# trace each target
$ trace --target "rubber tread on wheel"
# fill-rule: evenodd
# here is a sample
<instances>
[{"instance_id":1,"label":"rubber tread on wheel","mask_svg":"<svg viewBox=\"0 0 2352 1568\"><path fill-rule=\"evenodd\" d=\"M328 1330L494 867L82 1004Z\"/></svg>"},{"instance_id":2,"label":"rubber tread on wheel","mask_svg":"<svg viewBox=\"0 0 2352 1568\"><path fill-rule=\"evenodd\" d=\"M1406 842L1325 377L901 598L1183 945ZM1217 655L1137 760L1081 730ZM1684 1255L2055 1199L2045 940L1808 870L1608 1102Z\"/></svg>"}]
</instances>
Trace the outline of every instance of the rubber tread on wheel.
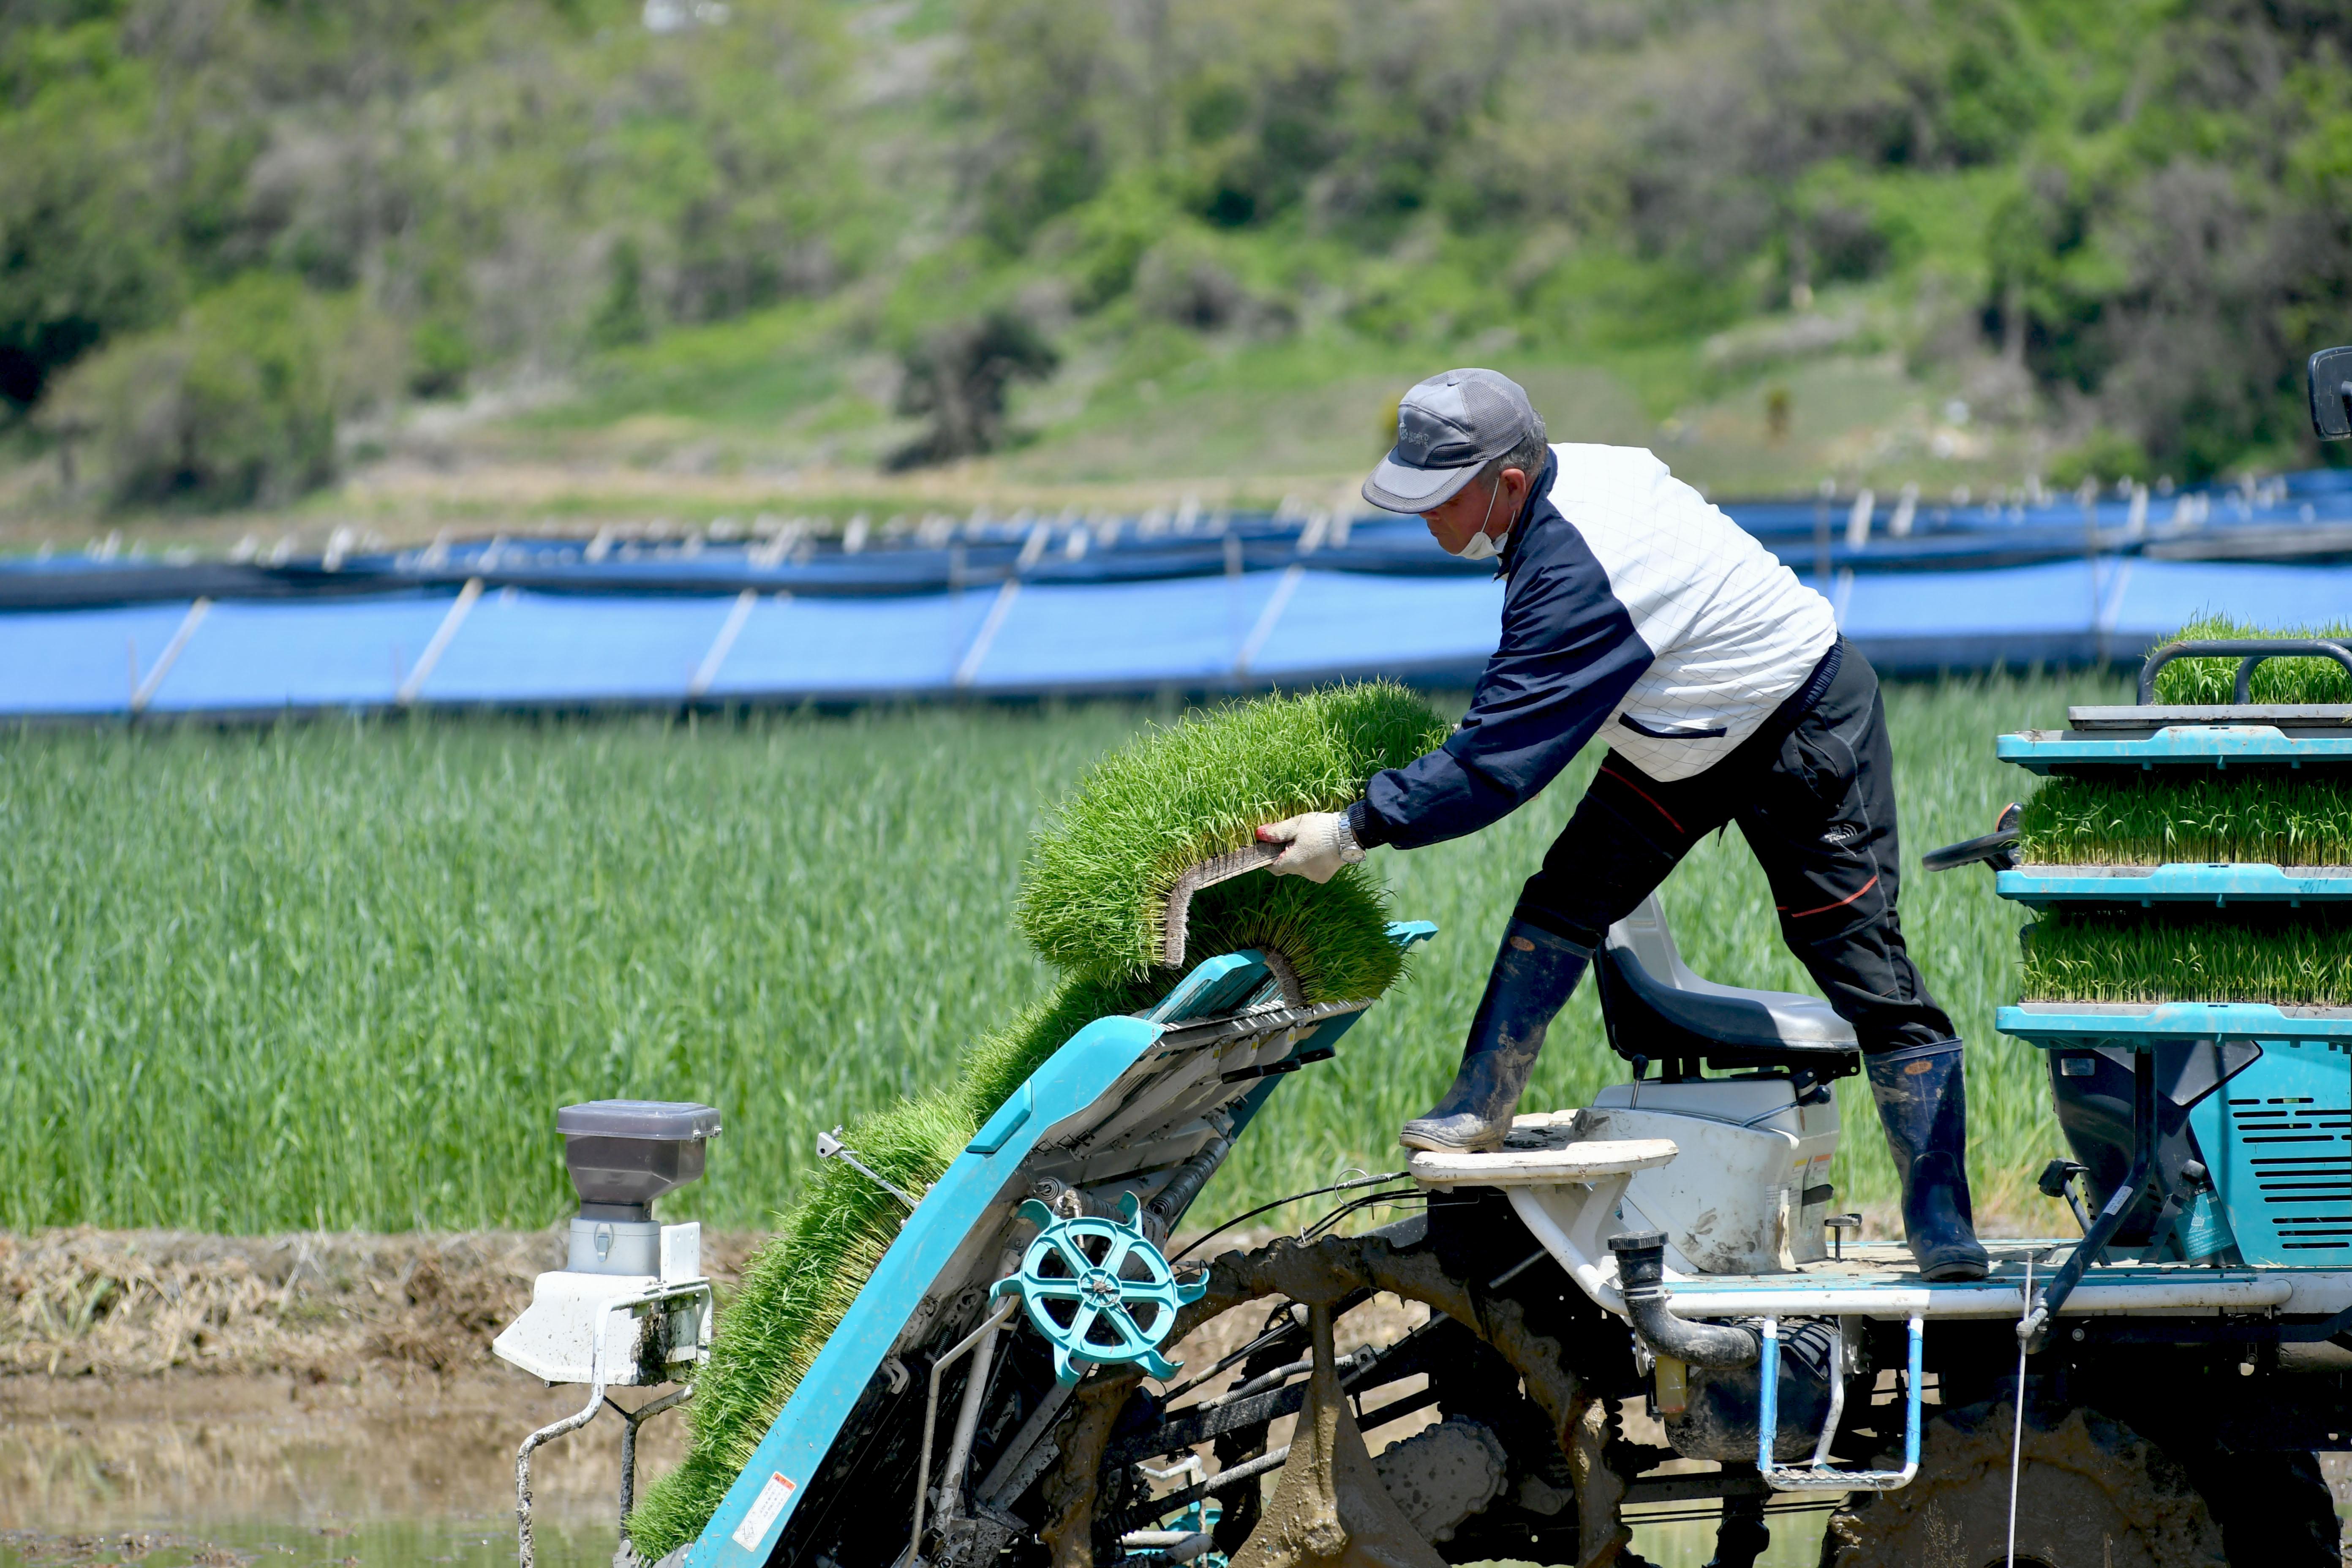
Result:
<instances>
[{"instance_id":1,"label":"rubber tread on wheel","mask_svg":"<svg viewBox=\"0 0 2352 1568\"><path fill-rule=\"evenodd\" d=\"M2222 1528L2186 1469L2128 1428L2096 1413L2077 1408L2053 1419L2026 1418L2017 1504L2016 1568L2228 1568ZM1833 1513L1823 1541L1822 1568L1982 1568L2005 1562L2013 1411L2006 1401L1964 1407L1936 1417L1924 1431L1920 1473L1909 1488L1866 1497Z\"/></svg>"}]
</instances>

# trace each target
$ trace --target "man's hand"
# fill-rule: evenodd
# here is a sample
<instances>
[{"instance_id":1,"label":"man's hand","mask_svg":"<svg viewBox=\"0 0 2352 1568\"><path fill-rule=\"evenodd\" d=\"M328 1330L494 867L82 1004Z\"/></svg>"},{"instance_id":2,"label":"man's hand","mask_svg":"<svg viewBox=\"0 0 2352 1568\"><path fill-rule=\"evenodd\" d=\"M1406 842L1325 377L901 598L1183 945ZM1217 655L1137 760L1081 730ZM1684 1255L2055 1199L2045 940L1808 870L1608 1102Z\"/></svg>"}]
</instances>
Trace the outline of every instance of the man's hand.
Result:
<instances>
[{"instance_id":1,"label":"man's hand","mask_svg":"<svg viewBox=\"0 0 2352 1568\"><path fill-rule=\"evenodd\" d=\"M1257 827L1256 836L1260 842L1287 846L1282 855L1266 868L1275 876L1302 875L1317 884L1327 883L1341 866L1363 860L1364 850L1357 844L1344 813L1308 813Z\"/></svg>"}]
</instances>

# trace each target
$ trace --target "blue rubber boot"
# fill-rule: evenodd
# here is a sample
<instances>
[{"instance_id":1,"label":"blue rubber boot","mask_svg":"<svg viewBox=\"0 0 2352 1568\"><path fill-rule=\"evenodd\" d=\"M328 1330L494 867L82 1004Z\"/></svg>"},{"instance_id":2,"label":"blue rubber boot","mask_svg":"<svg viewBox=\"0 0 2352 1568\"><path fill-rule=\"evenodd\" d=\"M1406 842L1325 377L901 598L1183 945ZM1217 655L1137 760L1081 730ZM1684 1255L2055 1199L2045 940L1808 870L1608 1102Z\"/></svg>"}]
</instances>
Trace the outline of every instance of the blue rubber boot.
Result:
<instances>
[{"instance_id":1,"label":"blue rubber boot","mask_svg":"<svg viewBox=\"0 0 2352 1568\"><path fill-rule=\"evenodd\" d=\"M1975 1280L1987 1275L1990 1258L1976 1238L1965 1164L1965 1093L1961 1041L1951 1039L1864 1057L1874 1097L1901 1183L1906 1238L1926 1280Z\"/></svg>"},{"instance_id":2,"label":"blue rubber boot","mask_svg":"<svg viewBox=\"0 0 2352 1568\"><path fill-rule=\"evenodd\" d=\"M1407 1149L1439 1152L1490 1151L1500 1147L1543 1045L1548 1026L1571 994L1590 962L1591 951L1541 928L1516 919L1509 922L1465 1045L1464 1058L1450 1089L1428 1114L1405 1123L1399 1141Z\"/></svg>"}]
</instances>

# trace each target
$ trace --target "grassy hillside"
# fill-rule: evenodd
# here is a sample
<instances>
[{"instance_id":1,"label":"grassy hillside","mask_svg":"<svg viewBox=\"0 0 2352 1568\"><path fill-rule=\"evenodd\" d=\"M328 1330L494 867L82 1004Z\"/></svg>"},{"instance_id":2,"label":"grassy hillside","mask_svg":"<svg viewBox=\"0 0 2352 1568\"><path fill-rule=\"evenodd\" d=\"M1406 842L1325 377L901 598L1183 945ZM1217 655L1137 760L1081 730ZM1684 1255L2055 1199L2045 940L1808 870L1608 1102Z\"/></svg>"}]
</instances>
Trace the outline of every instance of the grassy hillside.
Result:
<instances>
[{"instance_id":1,"label":"grassy hillside","mask_svg":"<svg viewBox=\"0 0 2352 1568\"><path fill-rule=\"evenodd\" d=\"M679 1213L757 1227L813 1176L815 1132L950 1081L974 1039L1050 986L1013 929L1017 873L1035 812L1150 715L1105 705L1024 714L987 709L681 726L649 721L318 725L253 733L29 731L0 754L0 827L15 848L0 871L0 1225L181 1226L238 1231L545 1224L570 1208L551 1112L569 1100L614 1095L705 1100L726 1113L707 1180L677 1199ZM1394 1169L1393 1131L1448 1082L1508 905L1575 801L1584 767L1530 807L1472 841L1372 858L1401 913L1442 926L1410 977L1352 1033L1339 1059L1290 1080L1206 1201L1220 1215L1355 1168ZM1972 870L1906 883L1906 927L1924 971L1970 1040L1976 1166L1989 1187L2015 1188L2058 1148L2035 1054L1990 1032L1991 1008L2016 994L2019 915ZM2094 697L2086 683L1990 683L1889 690L1907 856L1981 831L2020 781L1992 760L1990 735ZM1737 838L1703 845L1665 891L1688 960L1710 978L1803 989L1802 971L1780 948L1761 876ZM1617 1075L1588 986L1557 1027L1529 1104L1573 1104ZM1868 1101L1847 1086L1839 1184L1860 1200L1892 1192Z\"/></svg>"},{"instance_id":2,"label":"grassy hillside","mask_svg":"<svg viewBox=\"0 0 2352 1568\"><path fill-rule=\"evenodd\" d=\"M305 0L46 0L0 16L0 520L15 539L93 525L160 527L195 510L415 529L472 517L667 508L687 516L773 504L1105 503L1185 489L1271 500L1358 470L1400 385L1446 363L1494 363L1537 385L1559 432L1649 443L1719 492L1856 482L2001 486L2307 461L2297 369L2352 303L2352 35L2337 7L2137 0L1714 0L1675 6L1260 0L1106 7L1078 0L499 0L481 5ZM943 475L883 471L915 458L951 459Z\"/></svg>"}]
</instances>

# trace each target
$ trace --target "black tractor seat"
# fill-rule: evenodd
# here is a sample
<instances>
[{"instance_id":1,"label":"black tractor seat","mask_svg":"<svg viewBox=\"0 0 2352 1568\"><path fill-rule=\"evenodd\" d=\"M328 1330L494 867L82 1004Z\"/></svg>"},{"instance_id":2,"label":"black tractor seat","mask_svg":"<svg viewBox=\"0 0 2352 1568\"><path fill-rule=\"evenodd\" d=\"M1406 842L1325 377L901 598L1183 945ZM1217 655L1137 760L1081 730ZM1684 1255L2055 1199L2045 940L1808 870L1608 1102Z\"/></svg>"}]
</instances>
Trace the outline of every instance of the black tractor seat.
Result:
<instances>
[{"instance_id":1,"label":"black tractor seat","mask_svg":"<svg viewBox=\"0 0 2352 1568\"><path fill-rule=\"evenodd\" d=\"M1715 984L1696 974L1682 960L1654 895L1611 929L1594 963L1608 1035L1612 1049L1642 1069L1656 1062L1669 1079L1698 1077L1700 1062L1722 1071L1786 1070L1817 1083L1857 1073L1862 1062L1853 1028L1822 1000L1796 994L1739 988Z\"/></svg>"}]
</instances>

